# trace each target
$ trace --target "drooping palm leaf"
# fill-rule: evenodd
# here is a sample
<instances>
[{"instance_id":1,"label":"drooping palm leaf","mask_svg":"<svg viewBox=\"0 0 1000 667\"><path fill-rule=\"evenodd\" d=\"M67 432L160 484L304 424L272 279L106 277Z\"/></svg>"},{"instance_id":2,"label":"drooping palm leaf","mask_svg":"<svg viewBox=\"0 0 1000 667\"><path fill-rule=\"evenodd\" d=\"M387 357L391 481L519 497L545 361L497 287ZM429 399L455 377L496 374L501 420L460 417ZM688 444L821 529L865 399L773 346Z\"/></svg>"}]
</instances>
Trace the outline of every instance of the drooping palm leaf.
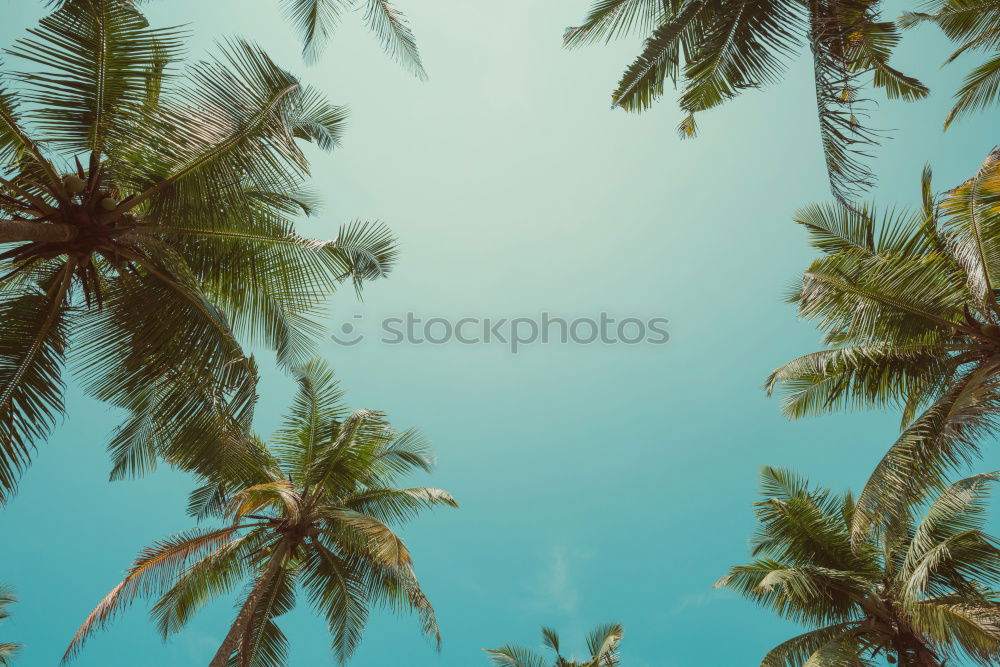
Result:
<instances>
[{"instance_id":1,"label":"drooping palm leaf","mask_svg":"<svg viewBox=\"0 0 1000 667\"><path fill-rule=\"evenodd\" d=\"M388 0L282 0L282 6L286 16L301 36L303 44L303 56L309 64L317 62L345 12L364 10L364 21L380 41L385 51L420 79L426 78L414 35L404 14Z\"/></svg>"}]
</instances>

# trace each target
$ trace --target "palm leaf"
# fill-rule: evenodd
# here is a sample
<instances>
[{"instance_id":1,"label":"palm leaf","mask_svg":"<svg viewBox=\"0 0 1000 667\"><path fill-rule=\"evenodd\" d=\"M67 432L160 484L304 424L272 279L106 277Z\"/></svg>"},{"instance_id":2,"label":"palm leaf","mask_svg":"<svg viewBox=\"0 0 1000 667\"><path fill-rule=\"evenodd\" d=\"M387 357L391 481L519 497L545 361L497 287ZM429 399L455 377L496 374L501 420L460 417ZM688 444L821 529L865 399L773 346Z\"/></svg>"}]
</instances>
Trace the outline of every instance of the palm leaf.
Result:
<instances>
[{"instance_id":1,"label":"palm leaf","mask_svg":"<svg viewBox=\"0 0 1000 667\"><path fill-rule=\"evenodd\" d=\"M147 103L147 89L151 77L159 79L164 75L163 63L179 58L184 34L175 28L151 29L143 16L128 2L121 0L70 0L41 21L38 27L28 30L30 37L19 40L9 53L32 64L42 66L41 71L26 71L15 74L15 78L28 85L30 91L26 99L38 109L29 116L56 146L69 151L88 151L100 156L108 143L124 140L130 128L135 125Z\"/></svg>"},{"instance_id":2,"label":"palm leaf","mask_svg":"<svg viewBox=\"0 0 1000 667\"><path fill-rule=\"evenodd\" d=\"M422 64L414 35L405 16L387 0L368 0L365 16L365 21L381 42L384 49L394 58L409 69L420 79L426 79L427 75Z\"/></svg>"},{"instance_id":3,"label":"palm leaf","mask_svg":"<svg viewBox=\"0 0 1000 667\"><path fill-rule=\"evenodd\" d=\"M511 645L506 645L498 649L483 649L490 657L492 664L501 667L545 667L544 661L541 657L527 649L522 647Z\"/></svg>"},{"instance_id":4,"label":"palm leaf","mask_svg":"<svg viewBox=\"0 0 1000 667\"><path fill-rule=\"evenodd\" d=\"M774 647L765 655L761 663L761 667L802 667L819 650L824 646L839 639L857 629L858 622L845 622L824 627L801 634Z\"/></svg>"},{"instance_id":5,"label":"palm leaf","mask_svg":"<svg viewBox=\"0 0 1000 667\"><path fill-rule=\"evenodd\" d=\"M641 111L649 108L664 92L666 78L676 81L680 67L682 46L688 42L696 28L699 15L705 8L705 2L685 2L683 8L660 23L646 41L642 52L624 74L612 96L613 104L629 111Z\"/></svg>"},{"instance_id":6,"label":"palm leaf","mask_svg":"<svg viewBox=\"0 0 1000 667\"><path fill-rule=\"evenodd\" d=\"M130 569L125 579L108 594L82 624L63 656L63 663L67 662L81 650L85 641L94 631L108 622L122 606L130 604L138 594L155 594L165 589L170 581L192 561L230 542L237 527L230 527L217 530L190 531L159 542L143 551Z\"/></svg>"},{"instance_id":7,"label":"palm leaf","mask_svg":"<svg viewBox=\"0 0 1000 667\"><path fill-rule=\"evenodd\" d=\"M669 5L661 0L595 0L585 19L579 26L567 28L564 33L564 46L573 47L599 41L609 42L617 37L628 35L634 30L648 33L659 22Z\"/></svg>"},{"instance_id":8,"label":"palm leaf","mask_svg":"<svg viewBox=\"0 0 1000 667\"><path fill-rule=\"evenodd\" d=\"M7 500L16 487L19 474L30 460L34 443L48 435L63 407L61 372L65 356L70 310L67 295L72 279L74 264L70 261L64 268L32 292L0 302L0 315L6 326L0 341L0 501Z\"/></svg>"},{"instance_id":9,"label":"palm leaf","mask_svg":"<svg viewBox=\"0 0 1000 667\"><path fill-rule=\"evenodd\" d=\"M983 366L968 374L903 432L876 467L858 498L852 529L852 538L856 540L877 526L879 517L896 514L903 508L922 498L928 489L940 486L947 473L978 456L978 440L995 429L992 418L1000 399L991 383L985 381L992 371Z\"/></svg>"}]
</instances>

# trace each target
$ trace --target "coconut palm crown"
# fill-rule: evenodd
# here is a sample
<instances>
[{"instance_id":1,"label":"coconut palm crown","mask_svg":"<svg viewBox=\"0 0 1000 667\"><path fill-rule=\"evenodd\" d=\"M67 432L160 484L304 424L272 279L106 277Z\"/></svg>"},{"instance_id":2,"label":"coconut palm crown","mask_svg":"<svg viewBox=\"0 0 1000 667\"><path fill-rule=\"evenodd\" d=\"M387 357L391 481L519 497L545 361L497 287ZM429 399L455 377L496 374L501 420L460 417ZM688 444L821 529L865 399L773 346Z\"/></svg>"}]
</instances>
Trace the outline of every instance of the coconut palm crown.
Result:
<instances>
[{"instance_id":1,"label":"coconut palm crown","mask_svg":"<svg viewBox=\"0 0 1000 667\"><path fill-rule=\"evenodd\" d=\"M916 79L890 66L889 58L900 37L894 23L880 19L878 0L595 0L582 24L566 29L563 43L570 47L627 36L636 32L647 36L642 52L625 72L612 95L612 106L631 111L644 111L663 95L667 80L682 87L679 105L685 116L678 129L683 138L697 134L696 115L725 103L745 90L758 88L781 80L788 61L797 54L802 43L808 44L812 57L820 132L831 187L838 200L849 200L873 183L873 175L864 160L878 142L880 133L868 127L864 87L868 78L890 98L913 100L925 97L929 90Z\"/></svg>"},{"instance_id":2,"label":"coconut palm crown","mask_svg":"<svg viewBox=\"0 0 1000 667\"><path fill-rule=\"evenodd\" d=\"M21 650L21 644L10 642L0 642L0 667L8 667L12 664L11 659ZM6 608L17 601L10 588L4 585L0 585L0 622L10 616Z\"/></svg>"},{"instance_id":3,"label":"coconut palm crown","mask_svg":"<svg viewBox=\"0 0 1000 667\"><path fill-rule=\"evenodd\" d=\"M625 631L620 624L605 624L597 627L588 634L586 640L589 656L581 661L567 659L561 653L559 636L552 628L542 628L543 644L555 654L555 662L549 662L532 650L519 646L509 644L497 649L485 649L494 665L505 667L586 667L617 667L621 664L618 650Z\"/></svg>"},{"instance_id":4,"label":"coconut palm crown","mask_svg":"<svg viewBox=\"0 0 1000 667\"><path fill-rule=\"evenodd\" d=\"M422 64L415 37L404 14L388 0L281 0L281 5L286 16L300 34L303 44L303 57L310 63L316 63L345 13L364 9L363 20L379 40L384 50L408 70L421 79L427 78Z\"/></svg>"},{"instance_id":5,"label":"coconut palm crown","mask_svg":"<svg viewBox=\"0 0 1000 667\"><path fill-rule=\"evenodd\" d=\"M930 170L923 172L920 207L879 213L876 207L810 206L797 213L797 221L806 227L821 256L810 265L790 296L802 317L816 323L823 332L828 348L791 361L772 373L765 385L768 391L782 391L786 416L794 418L848 408L901 408L903 432L878 465L858 499L854 530L858 536L899 498L922 493L926 485L939 485L958 466L976 458L983 438L995 433L1000 409L1000 308L996 286L1000 284L1000 153L993 152L971 180L939 197L933 195Z\"/></svg>"},{"instance_id":6,"label":"coconut palm crown","mask_svg":"<svg viewBox=\"0 0 1000 667\"><path fill-rule=\"evenodd\" d=\"M760 525L752 543L753 562L733 567L715 586L728 588L787 619L809 626L810 630L772 648L761 661L762 667L802 667L806 665L876 665L881 658L905 667L942 667L946 664L996 665L1000 659L1000 594L994 588L1000 572L1000 551L994 538L984 533L988 489L1000 476L996 471L965 478L947 487L930 502L898 505L874 536L852 543L851 530L855 503L850 492L840 495L812 486L788 470L765 467L761 472L762 499L754 508Z\"/></svg>"},{"instance_id":7,"label":"coconut palm crown","mask_svg":"<svg viewBox=\"0 0 1000 667\"><path fill-rule=\"evenodd\" d=\"M358 646L371 605L380 605L396 611L411 610L418 612L424 632L441 641L433 610L416 579L409 550L388 525L409 520L423 510L439 505L458 506L450 494L435 488L395 488L395 480L417 469L429 471L433 464L428 446L416 431L395 432L382 413L369 410L347 411L331 371L323 363L311 362L297 370L298 389L289 412L269 449L259 446L259 455L221 490L216 479L192 493L190 512L197 517L224 519L222 526L188 531L156 542L141 552L124 578L99 604L82 625L65 654L68 660L80 650L86 638L138 595L157 599L151 614L164 638L180 630L204 603L248 581L236 617L210 665L284 665L287 643L275 620L295 605L296 590L301 590L330 627L333 654L344 663Z\"/></svg>"},{"instance_id":8,"label":"coconut palm crown","mask_svg":"<svg viewBox=\"0 0 1000 667\"><path fill-rule=\"evenodd\" d=\"M87 391L132 415L112 441L116 475L149 469L166 432L174 446L170 460L185 466L207 466L218 452L207 446L207 431L235 421L248 423L254 402L255 366L243 353L238 340L270 346L286 366L306 360L321 329L315 319L331 291L345 279L357 285L385 274L395 258L393 240L382 224L354 223L341 227L333 241L312 240L295 233L294 218L313 211L312 198L304 188L309 165L297 142L306 141L326 151L338 144L346 112L274 64L258 47L241 40L225 43L216 57L191 64L181 77L174 64L181 56L184 34L175 28L152 28L129 0L67 0L6 52L22 68L6 70L0 79L0 245L0 425L0 501L11 494L35 444L46 437L63 410L63 368L69 361Z\"/></svg>"}]
</instances>

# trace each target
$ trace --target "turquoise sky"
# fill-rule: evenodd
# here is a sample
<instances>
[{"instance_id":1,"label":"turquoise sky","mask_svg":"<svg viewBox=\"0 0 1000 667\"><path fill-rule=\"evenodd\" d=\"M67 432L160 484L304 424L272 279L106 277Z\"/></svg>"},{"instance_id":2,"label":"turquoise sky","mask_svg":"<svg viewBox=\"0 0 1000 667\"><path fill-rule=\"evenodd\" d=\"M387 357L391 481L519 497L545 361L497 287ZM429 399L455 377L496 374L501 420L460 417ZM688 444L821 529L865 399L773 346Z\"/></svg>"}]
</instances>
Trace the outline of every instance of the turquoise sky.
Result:
<instances>
[{"instance_id":1,"label":"turquoise sky","mask_svg":"<svg viewBox=\"0 0 1000 667\"><path fill-rule=\"evenodd\" d=\"M308 235L331 236L336 225L355 218L383 219L401 239L401 263L390 279L369 287L363 305L346 291L335 298L335 326L352 321L369 339L349 349L324 341L321 352L336 368L353 406L384 409L400 427L417 426L434 442L440 463L435 475L413 481L453 491L463 508L427 515L404 530L423 584L439 614L445 641L440 656L421 636L414 618L377 615L353 666L486 666L481 649L511 641L535 646L543 623L561 629L566 644L581 646L583 633L598 622L621 621L627 629L622 653L627 667L750 665L795 629L710 584L746 555L759 465L788 465L836 489L859 485L895 435L896 415L854 414L788 423L759 385L771 368L818 345L818 335L781 301L784 291L813 255L790 215L801 205L828 198L808 63L797 59L784 84L747 95L700 120L702 136L682 143L673 130L681 116L668 101L642 117L609 110L609 91L639 42L568 52L560 48L561 29L580 20L591 0L398 0L414 26L430 79L419 83L383 54L358 17L348 17L320 64L307 69L274 0L163 0L147 5L154 24L191 23L194 56L224 35L246 35L259 41L274 58L353 110L343 150L315 157L315 185L325 204L319 216L301 227ZM182 508L191 481L165 470L142 480L108 484L104 445L117 417L73 390L65 423L41 449L16 498L0 515L0 579L14 585L21 598L0 637L25 643L18 667L53 666L75 629L144 544L191 525ZM915 203L921 166L932 162L939 189L965 179L993 145L995 111L940 131L953 89L969 62L941 69L948 45L929 28L908 33L897 63L932 86L932 98L918 105L882 102L873 124L896 130L880 151L878 200L892 205ZM378 342L378 320L411 312L425 317L535 317L543 311L565 317L668 317L668 345L533 345L513 355L501 345L386 345ZM91 667L206 664L234 615L230 599L205 609L186 631L163 644L139 602L89 644L75 664ZM332 664L325 629L304 604L282 620L294 667ZM293 386L265 356L258 429L269 434L288 403ZM1 0L0 44L8 45L41 15L41 2ZM890 2L886 12L895 17L903 3Z\"/></svg>"}]
</instances>

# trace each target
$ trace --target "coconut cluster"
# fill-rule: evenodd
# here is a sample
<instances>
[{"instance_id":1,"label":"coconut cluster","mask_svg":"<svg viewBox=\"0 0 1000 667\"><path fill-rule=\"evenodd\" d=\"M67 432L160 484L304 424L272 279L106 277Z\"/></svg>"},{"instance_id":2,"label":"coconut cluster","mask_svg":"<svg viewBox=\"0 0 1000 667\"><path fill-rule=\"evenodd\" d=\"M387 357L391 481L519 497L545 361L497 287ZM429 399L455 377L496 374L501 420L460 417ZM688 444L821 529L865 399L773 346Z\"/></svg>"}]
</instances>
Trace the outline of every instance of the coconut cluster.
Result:
<instances>
[{"instance_id":1,"label":"coconut cluster","mask_svg":"<svg viewBox=\"0 0 1000 667\"><path fill-rule=\"evenodd\" d=\"M84 192L87 186L87 181L77 174L70 173L63 177L63 185L67 192L73 195L78 195ZM120 202L116 199L110 196L105 196L100 199L99 204L100 208L108 212L113 211L119 206Z\"/></svg>"}]
</instances>

